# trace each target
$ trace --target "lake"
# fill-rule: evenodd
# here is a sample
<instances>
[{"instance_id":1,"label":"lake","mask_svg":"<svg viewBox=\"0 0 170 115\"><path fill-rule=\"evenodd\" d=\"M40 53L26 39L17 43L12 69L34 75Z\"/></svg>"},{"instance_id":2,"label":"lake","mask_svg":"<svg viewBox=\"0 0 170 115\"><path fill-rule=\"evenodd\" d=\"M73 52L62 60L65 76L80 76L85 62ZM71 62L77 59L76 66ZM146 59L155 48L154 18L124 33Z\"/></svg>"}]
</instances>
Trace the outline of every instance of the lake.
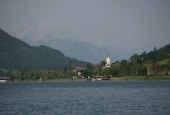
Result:
<instances>
[{"instance_id":1,"label":"lake","mask_svg":"<svg viewBox=\"0 0 170 115\"><path fill-rule=\"evenodd\" d=\"M25 115L29 114L34 115L40 114L41 115L48 115L46 114L53 115L53 114L62 115L117 115L121 114L126 115L147 115L145 114L154 115L165 115L170 114L170 81L125 81L80 81L58 82L14 82L0 83L0 115Z\"/></svg>"}]
</instances>

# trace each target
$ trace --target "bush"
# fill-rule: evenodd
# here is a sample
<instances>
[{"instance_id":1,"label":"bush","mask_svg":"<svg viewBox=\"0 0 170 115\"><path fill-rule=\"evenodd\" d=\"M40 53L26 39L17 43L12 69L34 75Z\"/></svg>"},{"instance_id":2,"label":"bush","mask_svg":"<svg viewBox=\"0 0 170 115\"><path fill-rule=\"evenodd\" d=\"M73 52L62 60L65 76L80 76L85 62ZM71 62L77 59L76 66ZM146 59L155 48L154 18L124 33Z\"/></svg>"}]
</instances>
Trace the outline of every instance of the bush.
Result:
<instances>
[{"instance_id":1,"label":"bush","mask_svg":"<svg viewBox=\"0 0 170 115\"><path fill-rule=\"evenodd\" d=\"M120 74L116 75L116 77L125 77L127 75L123 74Z\"/></svg>"}]
</instances>

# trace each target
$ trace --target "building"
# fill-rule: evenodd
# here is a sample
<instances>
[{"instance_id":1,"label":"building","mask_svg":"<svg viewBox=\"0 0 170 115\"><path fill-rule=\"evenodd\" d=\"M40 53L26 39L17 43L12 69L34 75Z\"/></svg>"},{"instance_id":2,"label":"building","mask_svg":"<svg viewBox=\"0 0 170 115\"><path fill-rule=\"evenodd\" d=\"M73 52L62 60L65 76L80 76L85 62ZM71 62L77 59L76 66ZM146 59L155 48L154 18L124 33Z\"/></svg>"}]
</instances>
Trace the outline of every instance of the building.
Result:
<instances>
[{"instance_id":1,"label":"building","mask_svg":"<svg viewBox=\"0 0 170 115\"><path fill-rule=\"evenodd\" d=\"M9 79L9 77L0 77L0 82L7 82Z\"/></svg>"},{"instance_id":2,"label":"building","mask_svg":"<svg viewBox=\"0 0 170 115\"><path fill-rule=\"evenodd\" d=\"M111 63L110 65L110 58L107 53L106 63L105 67L110 67Z\"/></svg>"},{"instance_id":3,"label":"building","mask_svg":"<svg viewBox=\"0 0 170 115\"><path fill-rule=\"evenodd\" d=\"M85 68L80 67L76 67L75 70L77 73L78 77L82 77L83 76L83 72Z\"/></svg>"}]
</instances>

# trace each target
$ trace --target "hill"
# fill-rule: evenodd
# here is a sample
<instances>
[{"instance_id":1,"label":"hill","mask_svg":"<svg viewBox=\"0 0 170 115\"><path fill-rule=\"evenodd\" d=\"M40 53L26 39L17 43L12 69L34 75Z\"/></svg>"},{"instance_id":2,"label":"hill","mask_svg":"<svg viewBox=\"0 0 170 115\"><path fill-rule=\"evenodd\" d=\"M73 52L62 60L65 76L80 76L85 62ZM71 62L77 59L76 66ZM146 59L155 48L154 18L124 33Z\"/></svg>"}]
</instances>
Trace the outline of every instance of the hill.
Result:
<instances>
[{"instance_id":1,"label":"hill","mask_svg":"<svg viewBox=\"0 0 170 115\"><path fill-rule=\"evenodd\" d=\"M166 65L169 61L168 57L167 59L161 60L162 61L157 61L157 64L162 65Z\"/></svg>"},{"instance_id":2,"label":"hill","mask_svg":"<svg viewBox=\"0 0 170 115\"><path fill-rule=\"evenodd\" d=\"M55 49L59 50L65 55L69 57L75 58L81 60L96 63L100 63L101 60L105 60L108 51L110 57L112 62L119 60L108 48L103 47L101 48L86 42L82 41L80 36L77 34L71 31L67 28L62 26L56 26L52 27L44 23L35 23L29 25L17 32L14 32L16 37L29 44L33 46L44 45L48 46ZM81 56L76 54L80 54L81 52Z\"/></svg>"},{"instance_id":3,"label":"hill","mask_svg":"<svg viewBox=\"0 0 170 115\"><path fill-rule=\"evenodd\" d=\"M11 36L7 33L0 29L0 68L13 69L25 70L26 69L61 69L65 67L67 67L70 62L76 66L86 66L87 62L81 61L67 57L59 51L43 45L37 47L31 46L17 38Z\"/></svg>"},{"instance_id":4,"label":"hill","mask_svg":"<svg viewBox=\"0 0 170 115\"><path fill-rule=\"evenodd\" d=\"M161 49L157 49L155 46L154 50L147 53L148 52L143 52L141 55L135 54L131 56L130 60L134 61L132 62L138 62L136 63L140 62L139 63L143 60L144 61L151 60L149 61L157 62L161 64L161 63L165 63L166 62L162 60L168 60L170 57L170 43L166 45L165 46L160 48Z\"/></svg>"}]
</instances>

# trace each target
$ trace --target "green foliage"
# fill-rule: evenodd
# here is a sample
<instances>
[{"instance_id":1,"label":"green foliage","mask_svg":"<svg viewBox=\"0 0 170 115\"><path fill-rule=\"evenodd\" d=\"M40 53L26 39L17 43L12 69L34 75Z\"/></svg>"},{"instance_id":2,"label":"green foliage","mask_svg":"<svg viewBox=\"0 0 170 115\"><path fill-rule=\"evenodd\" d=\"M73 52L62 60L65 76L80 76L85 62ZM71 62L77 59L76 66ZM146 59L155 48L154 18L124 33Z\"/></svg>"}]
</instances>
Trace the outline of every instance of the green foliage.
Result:
<instances>
[{"instance_id":1,"label":"green foliage","mask_svg":"<svg viewBox=\"0 0 170 115\"><path fill-rule=\"evenodd\" d=\"M123 67L127 64L127 60L123 60L122 59L121 64Z\"/></svg>"},{"instance_id":2,"label":"green foliage","mask_svg":"<svg viewBox=\"0 0 170 115\"><path fill-rule=\"evenodd\" d=\"M107 67L103 69L103 75L111 75L116 76L121 73L121 65L119 64L114 64L109 67L110 68Z\"/></svg>"},{"instance_id":3,"label":"green foliage","mask_svg":"<svg viewBox=\"0 0 170 115\"><path fill-rule=\"evenodd\" d=\"M115 77L125 77L127 75L123 74L119 74Z\"/></svg>"},{"instance_id":4,"label":"green foliage","mask_svg":"<svg viewBox=\"0 0 170 115\"><path fill-rule=\"evenodd\" d=\"M123 66L124 73L126 73L128 75L146 75L146 74L148 71L154 74L155 75L160 74L162 70L163 71L166 72L170 70L170 60L169 56L170 52L170 44L168 44L163 47L159 49L158 49L155 47L153 51L147 52L149 53L144 52L140 55L139 55L135 53L135 54L131 56L130 61L131 59L131 65L127 65ZM133 72L137 71L136 72L136 73Z\"/></svg>"},{"instance_id":5,"label":"green foliage","mask_svg":"<svg viewBox=\"0 0 170 115\"><path fill-rule=\"evenodd\" d=\"M150 77L145 77L144 81L145 80L170 80L170 76L154 76Z\"/></svg>"},{"instance_id":6,"label":"green foliage","mask_svg":"<svg viewBox=\"0 0 170 115\"><path fill-rule=\"evenodd\" d=\"M110 70L111 75L110 73L110 75L116 76L117 75L120 73L120 65L118 64L114 64L116 65L111 65Z\"/></svg>"},{"instance_id":7,"label":"green foliage","mask_svg":"<svg viewBox=\"0 0 170 115\"><path fill-rule=\"evenodd\" d=\"M86 77L90 76L94 76L97 75L97 72L95 71L93 66L91 65L93 64L87 64L86 68L83 72L83 75Z\"/></svg>"},{"instance_id":8,"label":"green foliage","mask_svg":"<svg viewBox=\"0 0 170 115\"><path fill-rule=\"evenodd\" d=\"M170 76L154 76L150 77L144 76L128 76L121 78L124 80L170 80Z\"/></svg>"},{"instance_id":9,"label":"green foliage","mask_svg":"<svg viewBox=\"0 0 170 115\"><path fill-rule=\"evenodd\" d=\"M49 69L47 70L56 69L62 69L62 68L70 66L71 67L76 66L80 66L85 67L87 63L87 62L80 61L76 59L71 59L73 58L66 57L59 51L43 45L36 47L31 46L20 40L11 36L2 30L0 28L0 67L3 68L10 69L25 70L30 69L28 70L35 69Z\"/></svg>"},{"instance_id":10,"label":"green foliage","mask_svg":"<svg viewBox=\"0 0 170 115\"><path fill-rule=\"evenodd\" d=\"M106 61L102 60L104 61L101 61L100 66L103 67L106 65Z\"/></svg>"},{"instance_id":11,"label":"green foliage","mask_svg":"<svg viewBox=\"0 0 170 115\"><path fill-rule=\"evenodd\" d=\"M122 80L170 80L170 76L153 76L149 77L145 76L125 76L127 77L123 77Z\"/></svg>"},{"instance_id":12,"label":"green foliage","mask_svg":"<svg viewBox=\"0 0 170 115\"><path fill-rule=\"evenodd\" d=\"M137 75L140 76L146 76L147 74L147 68L143 66L139 66L137 69Z\"/></svg>"},{"instance_id":13,"label":"green foliage","mask_svg":"<svg viewBox=\"0 0 170 115\"><path fill-rule=\"evenodd\" d=\"M104 68L103 71L103 75L111 75L111 73L110 68Z\"/></svg>"},{"instance_id":14,"label":"green foliage","mask_svg":"<svg viewBox=\"0 0 170 115\"><path fill-rule=\"evenodd\" d=\"M127 77L123 77L123 80L145 80L146 76L125 76Z\"/></svg>"},{"instance_id":15,"label":"green foliage","mask_svg":"<svg viewBox=\"0 0 170 115\"><path fill-rule=\"evenodd\" d=\"M160 61L157 61L157 64L162 65L167 65L165 64L169 63L169 59L168 58Z\"/></svg>"},{"instance_id":16,"label":"green foliage","mask_svg":"<svg viewBox=\"0 0 170 115\"><path fill-rule=\"evenodd\" d=\"M135 54L130 57L132 58L130 58L133 63L136 63L138 58L139 58L138 54L136 52Z\"/></svg>"},{"instance_id":17,"label":"green foliage","mask_svg":"<svg viewBox=\"0 0 170 115\"><path fill-rule=\"evenodd\" d=\"M85 69L83 73L83 75L86 77L95 75L94 74L94 72L93 71L89 69Z\"/></svg>"},{"instance_id":18,"label":"green foliage","mask_svg":"<svg viewBox=\"0 0 170 115\"><path fill-rule=\"evenodd\" d=\"M94 70L94 66L93 68L92 64L88 63L90 64L87 64L86 69L93 70Z\"/></svg>"},{"instance_id":19,"label":"green foliage","mask_svg":"<svg viewBox=\"0 0 170 115\"><path fill-rule=\"evenodd\" d=\"M44 81L55 79L57 79L64 78L65 76L63 71L49 70L32 70L22 71L16 70L12 70L8 77L10 77L10 80L13 81L39 81L41 79ZM7 69L6 71L8 71Z\"/></svg>"},{"instance_id":20,"label":"green foliage","mask_svg":"<svg viewBox=\"0 0 170 115\"><path fill-rule=\"evenodd\" d=\"M170 49L170 44L169 44L167 45L166 45L163 47L159 49L158 49L155 47L153 51L147 52L149 53L144 52L140 55L136 54L136 53L132 56L131 56L130 60L131 59L133 63L136 63L138 59L142 59L142 61L149 60L153 60L151 61L155 62L167 59L168 57L169 59Z\"/></svg>"}]
</instances>

